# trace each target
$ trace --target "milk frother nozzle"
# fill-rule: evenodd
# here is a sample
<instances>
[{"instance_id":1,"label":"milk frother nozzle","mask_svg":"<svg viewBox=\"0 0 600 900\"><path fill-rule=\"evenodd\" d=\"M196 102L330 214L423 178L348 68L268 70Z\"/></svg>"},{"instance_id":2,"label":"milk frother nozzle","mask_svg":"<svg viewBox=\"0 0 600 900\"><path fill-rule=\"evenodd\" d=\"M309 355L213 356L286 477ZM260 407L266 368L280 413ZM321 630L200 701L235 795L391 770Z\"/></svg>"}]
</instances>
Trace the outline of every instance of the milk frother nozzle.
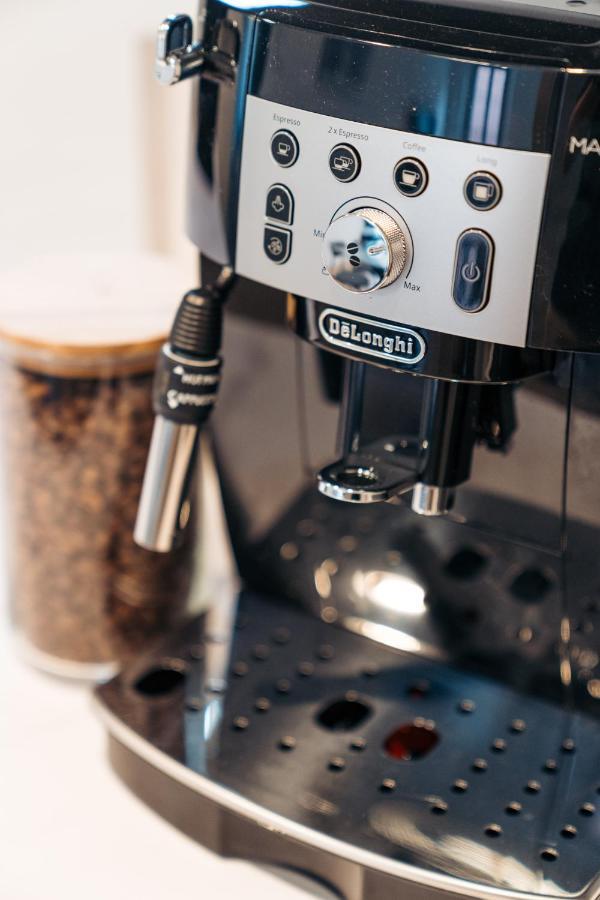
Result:
<instances>
[{"instance_id":1,"label":"milk frother nozzle","mask_svg":"<svg viewBox=\"0 0 600 900\"><path fill-rule=\"evenodd\" d=\"M225 296L223 285L217 284L193 290L184 296L177 311L169 338L160 351L154 380L153 403L156 416L134 533L135 542L144 548L167 553L173 546L179 533L188 523L191 502L190 492L200 432L215 404L221 376L221 357L222 307Z\"/></svg>"}]
</instances>

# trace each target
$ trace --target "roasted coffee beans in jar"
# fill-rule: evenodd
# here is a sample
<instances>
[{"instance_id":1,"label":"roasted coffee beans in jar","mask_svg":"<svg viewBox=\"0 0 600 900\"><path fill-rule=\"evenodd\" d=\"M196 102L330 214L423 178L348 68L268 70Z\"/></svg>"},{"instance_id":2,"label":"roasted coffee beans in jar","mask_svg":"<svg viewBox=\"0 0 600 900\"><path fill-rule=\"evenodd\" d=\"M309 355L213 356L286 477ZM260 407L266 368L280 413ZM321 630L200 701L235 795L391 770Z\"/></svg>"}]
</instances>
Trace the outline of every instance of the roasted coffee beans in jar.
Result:
<instances>
[{"instance_id":1,"label":"roasted coffee beans in jar","mask_svg":"<svg viewBox=\"0 0 600 900\"><path fill-rule=\"evenodd\" d=\"M192 576L194 541L193 519L183 533L181 543L169 554L157 554L136 546L132 536L153 423L152 382L156 356L168 328L180 287L177 271L158 257L116 258L38 261L0 280L0 395L2 460L11 611L21 649L32 663L56 673L89 678L105 678L172 628L184 613Z\"/></svg>"}]
</instances>

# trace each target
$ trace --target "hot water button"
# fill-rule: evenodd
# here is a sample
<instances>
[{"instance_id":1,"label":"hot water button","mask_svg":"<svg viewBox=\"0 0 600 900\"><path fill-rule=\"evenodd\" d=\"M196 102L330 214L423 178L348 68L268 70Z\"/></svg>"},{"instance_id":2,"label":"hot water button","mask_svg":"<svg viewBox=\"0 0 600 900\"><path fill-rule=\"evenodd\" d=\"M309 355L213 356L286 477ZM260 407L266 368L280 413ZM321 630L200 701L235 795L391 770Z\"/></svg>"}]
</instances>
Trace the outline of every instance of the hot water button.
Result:
<instances>
[{"instance_id":1,"label":"hot water button","mask_svg":"<svg viewBox=\"0 0 600 900\"><path fill-rule=\"evenodd\" d=\"M471 229L462 233L458 239L455 262L452 295L455 303L466 312L473 313L478 312L484 308L488 299L494 249L492 240L485 232L475 229Z\"/></svg>"}]
</instances>

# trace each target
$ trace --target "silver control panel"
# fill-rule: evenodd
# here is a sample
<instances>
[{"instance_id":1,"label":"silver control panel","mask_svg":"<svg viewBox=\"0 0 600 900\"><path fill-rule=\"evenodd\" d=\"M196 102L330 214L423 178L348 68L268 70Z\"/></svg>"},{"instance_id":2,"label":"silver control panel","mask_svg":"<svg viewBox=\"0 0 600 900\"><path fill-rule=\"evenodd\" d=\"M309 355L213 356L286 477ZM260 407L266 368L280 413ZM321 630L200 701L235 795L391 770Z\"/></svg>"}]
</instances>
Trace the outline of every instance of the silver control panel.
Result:
<instances>
[{"instance_id":1,"label":"silver control panel","mask_svg":"<svg viewBox=\"0 0 600 900\"><path fill-rule=\"evenodd\" d=\"M318 115L248 96L246 108L238 218L236 272L258 282L346 310L415 327L516 346L525 346L534 268L550 155L502 149L417 135Z\"/></svg>"}]
</instances>

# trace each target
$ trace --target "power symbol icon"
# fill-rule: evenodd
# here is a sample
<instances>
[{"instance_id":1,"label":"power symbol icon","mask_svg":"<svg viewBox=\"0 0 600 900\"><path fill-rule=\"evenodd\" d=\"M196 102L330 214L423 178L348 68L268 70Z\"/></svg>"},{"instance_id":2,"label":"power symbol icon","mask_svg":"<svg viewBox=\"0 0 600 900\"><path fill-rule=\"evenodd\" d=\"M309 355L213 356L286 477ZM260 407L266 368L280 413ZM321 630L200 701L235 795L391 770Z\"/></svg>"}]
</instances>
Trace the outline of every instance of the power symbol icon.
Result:
<instances>
[{"instance_id":1,"label":"power symbol icon","mask_svg":"<svg viewBox=\"0 0 600 900\"><path fill-rule=\"evenodd\" d=\"M461 274L463 279L468 282L476 282L480 279L481 275L481 271L479 267L475 263L471 261L466 263L461 270Z\"/></svg>"}]
</instances>

